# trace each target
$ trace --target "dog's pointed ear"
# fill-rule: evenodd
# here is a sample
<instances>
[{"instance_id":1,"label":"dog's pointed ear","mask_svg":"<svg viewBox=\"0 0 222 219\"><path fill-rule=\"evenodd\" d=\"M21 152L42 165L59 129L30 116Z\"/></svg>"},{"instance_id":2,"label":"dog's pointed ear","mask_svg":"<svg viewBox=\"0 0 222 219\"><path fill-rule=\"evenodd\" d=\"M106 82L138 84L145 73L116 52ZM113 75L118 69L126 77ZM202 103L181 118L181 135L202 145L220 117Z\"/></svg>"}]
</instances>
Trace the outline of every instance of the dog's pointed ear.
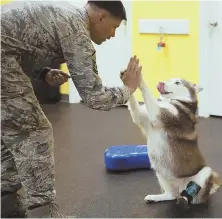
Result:
<instances>
[{"instance_id":1,"label":"dog's pointed ear","mask_svg":"<svg viewBox=\"0 0 222 219\"><path fill-rule=\"evenodd\" d=\"M202 91L203 89L203 88L196 84L192 85L194 86L196 93L198 93Z\"/></svg>"}]
</instances>

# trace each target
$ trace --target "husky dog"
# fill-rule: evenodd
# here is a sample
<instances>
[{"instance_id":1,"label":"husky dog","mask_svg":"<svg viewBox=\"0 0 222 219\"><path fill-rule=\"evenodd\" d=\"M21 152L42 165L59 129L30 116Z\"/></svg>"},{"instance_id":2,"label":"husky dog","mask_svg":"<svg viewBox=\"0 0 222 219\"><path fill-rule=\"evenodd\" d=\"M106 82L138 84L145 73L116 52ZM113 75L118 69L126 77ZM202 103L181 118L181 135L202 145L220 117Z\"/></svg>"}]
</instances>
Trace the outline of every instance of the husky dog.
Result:
<instances>
[{"instance_id":1,"label":"husky dog","mask_svg":"<svg viewBox=\"0 0 222 219\"><path fill-rule=\"evenodd\" d=\"M145 197L145 202L157 202L171 200L175 200L179 203L183 194L187 204L198 204L207 201L209 195L215 193L221 184L218 174L211 169L207 164L198 146L198 138L195 126L197 122L196 114L198 102L196 94L202 90L196 85L183 79L176 78L172 78L165 82L160 82L157 87L160 97L157 101L151 94L143 79L141 79L140 87L145 104L141 106L133 94L129 100L128 107L134 123L138 126L147 140L148 150L148 154L153 170L155 170L158 181L162 190L161 194L152 194ZM194 197L186 196L186 188L193 182L200 188ZM121 72L121 77L125 73Z\"/></svg>"}]
</instances>

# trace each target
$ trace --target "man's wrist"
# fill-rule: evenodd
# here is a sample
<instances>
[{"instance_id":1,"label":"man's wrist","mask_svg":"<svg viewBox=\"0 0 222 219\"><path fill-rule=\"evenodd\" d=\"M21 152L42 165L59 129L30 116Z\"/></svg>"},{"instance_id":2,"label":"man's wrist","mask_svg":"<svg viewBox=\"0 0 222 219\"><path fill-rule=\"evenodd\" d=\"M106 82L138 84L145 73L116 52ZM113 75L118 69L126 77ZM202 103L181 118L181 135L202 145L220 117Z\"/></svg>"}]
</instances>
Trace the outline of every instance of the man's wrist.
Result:
<instances>
[{"instance_id":1,"label":"man's wrist","mask_svg":"<svg viewBox=\"0 0 222 219\"><path fill-rule=\"evenodd\" d=\"M128 87L130 94L133 94L134 93L136 89L131 87Z\"/></svg>"},{"instance_id":2,"label":"man's wrist","mask_svg":"<svg viewBox=\"0 0 222 219\"><path fill-rule=\"evenodd\" d=\"M132 87L130 87L124 84L125 89L127 89L129 91L130 95L134 93L136 89Z\"/></svg>"}]
</instances>

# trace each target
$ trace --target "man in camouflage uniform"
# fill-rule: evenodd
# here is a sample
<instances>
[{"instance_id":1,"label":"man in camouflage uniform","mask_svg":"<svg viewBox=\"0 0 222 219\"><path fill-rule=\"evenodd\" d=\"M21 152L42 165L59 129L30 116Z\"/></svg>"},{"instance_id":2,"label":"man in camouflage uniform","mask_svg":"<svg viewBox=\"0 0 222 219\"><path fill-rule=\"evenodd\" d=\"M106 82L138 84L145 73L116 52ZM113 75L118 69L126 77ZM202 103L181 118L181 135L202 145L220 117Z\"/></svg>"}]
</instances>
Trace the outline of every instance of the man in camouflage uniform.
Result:
<instances>
[{"instance_id":1,"label":"man in camouflage uniform","mask_svg":"<svg viewBox=\"0 0 222 219\"><path fill-rule=\"evenodd\" d=\"M88 2L83 9L79 9L67 3L23 2L19 1L2 7L1 22L1 121L2 125L1 136L2 143L1 148L2 156L1 181L2 202L10 197L16 199L18 189L23 185L25 191L28 217L55 217L52 207L56 195L54 169L53 140L53 131L52 126L44 114L34 93L31 83L30 78L41 80L52 85L61 85L69 79L66 74L56 69L49 69L56 64L67 63L68 68L72 79L84 103L93 109L108 110L119 105L126 103L129 97L138 87L141 68L136 57L131 59L123 79L124 87L104 87L98 74L96 65L95 50L91 40L99 45L107 39L115 36L115 30L126 17L125 9L120 1L108 1ZM22 208L11 201L11 206L3 203L3 211L9 210L15 212Z\"/></svg>"}]
</instances>

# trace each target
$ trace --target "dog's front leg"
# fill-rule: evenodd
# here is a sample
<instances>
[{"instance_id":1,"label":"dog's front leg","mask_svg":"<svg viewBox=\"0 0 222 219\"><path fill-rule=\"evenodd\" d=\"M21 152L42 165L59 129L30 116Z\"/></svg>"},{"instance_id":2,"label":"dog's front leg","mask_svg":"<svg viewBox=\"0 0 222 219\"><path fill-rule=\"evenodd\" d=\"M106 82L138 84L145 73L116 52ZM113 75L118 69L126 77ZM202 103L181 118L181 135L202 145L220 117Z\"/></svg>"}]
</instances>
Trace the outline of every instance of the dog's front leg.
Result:
<instances>
[{"instance_id":1,"label":"dog's front leg","mask_svg":"<svg viewBox=\"0 0 222 219\"><path fill-rule=\"evenodd\" d=\"M142 107L136 99L134 95L135 94L132 94L129 99L129 103L128 108L129 110L134 123L140 128L144 136L147 138L149 126L149 122L147 113L146 108L145 109L143 105Z\"/></svg>"},{"instance_id":2,"label":"dog's front leg","mask_svg":"<svg viewBox=\"0 0 222 219\"><path fill-rule=\"evenodd\" d=\"M177 198L172 194L170 193L166 193L166 192L162 194L152 195L147 195L144 200L146 201L144 202L151 203L156 202L160 202L174 200Z\"/></svg>"},{"instance_id":3,"label":"dog's front leg","mask_svg":"<svg viewBox=\"0 0 222 219\"><path fill-rule=\"evenodd\" d=\"M173 184L165 179L165 177L160 175L159 173L156 173L158 181L162 189L163 191L164 189L164 193L160 194L148 195L144 198L145 201L149 203L152 202L160 202L164 201L175 200L179 195L179 189Z\"/></svg>"},{"instance_id":4,"label":"dog's front leg","mask_svg":"<svg viewBox=\"0 0 222 219\"><path fill-rule=\"evenodd\" d=\"M140 116L140 106L134 95L135 94L132 94L129 99L129 101L128 110L129 110L134 123L135 123L135 124L140 126L141 125Z\"/></svg>"},{"instance_id":5,"label":"dog's front leg","mask_svg":"<svg viewBox=\"0 0 222 219\"><path fill-rule=\"evenodd\" d=\"M160 112L160 106L159 106L157 101L152 95L149 89L146 85L143 79L141 79L140 88L144 101L145 104L147 109L148 115L148 117L151 123L155 121Z\"/></svg>"}]
</instances>

